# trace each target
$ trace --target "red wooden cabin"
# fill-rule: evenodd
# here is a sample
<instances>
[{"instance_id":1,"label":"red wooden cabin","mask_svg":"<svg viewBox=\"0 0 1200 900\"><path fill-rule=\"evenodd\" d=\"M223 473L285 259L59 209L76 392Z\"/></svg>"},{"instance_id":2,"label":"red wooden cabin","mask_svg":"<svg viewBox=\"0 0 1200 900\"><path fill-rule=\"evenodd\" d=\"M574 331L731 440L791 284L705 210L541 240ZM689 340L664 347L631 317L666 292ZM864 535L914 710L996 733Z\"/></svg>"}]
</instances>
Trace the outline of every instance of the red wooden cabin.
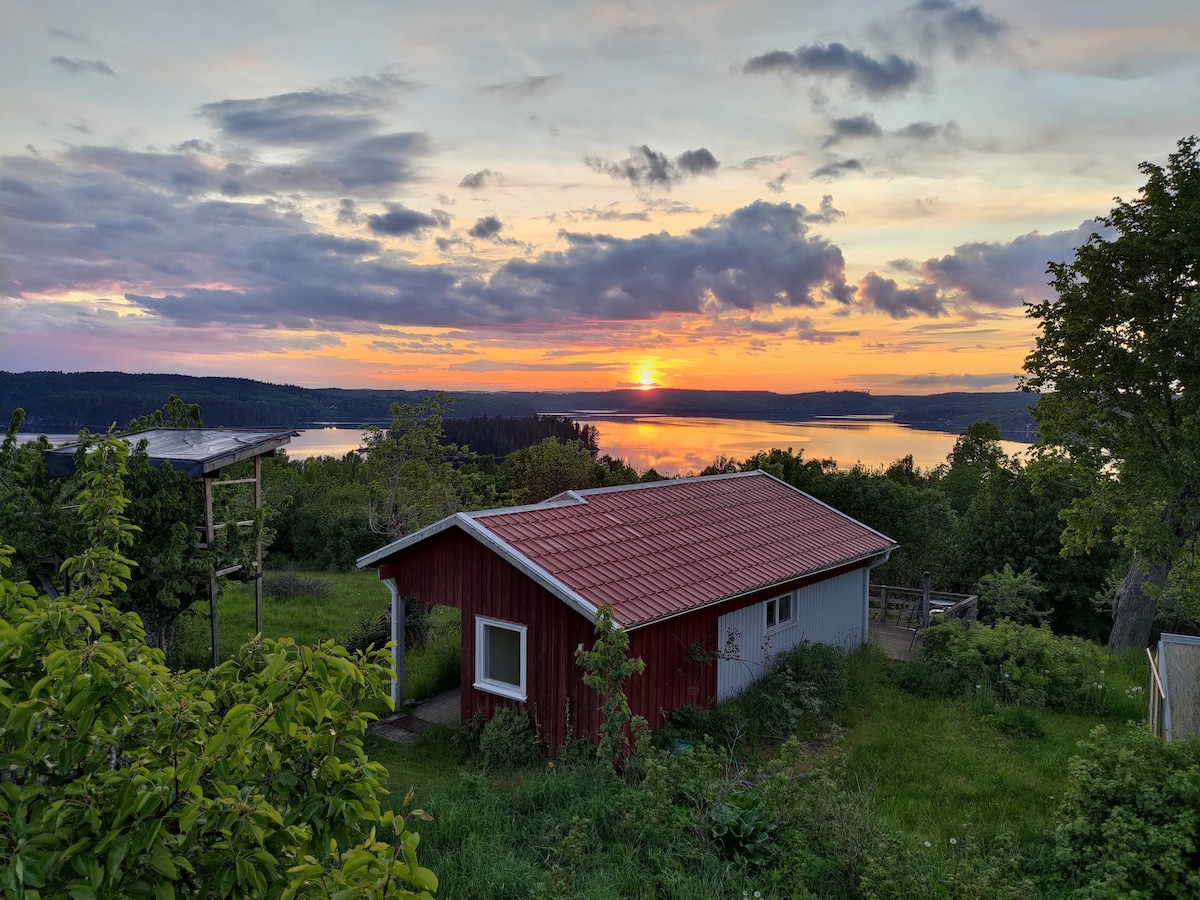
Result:
<instances>
[{"instance_id":1,"label":"red wooden cabin","mask_svg":"<svg viewBox=\"0 0 1200 900\"><path fill-rule=\"evenodd\" d=\"M773 654L806 641L836 643L850 650L866 641L869 572L897 546L891 539L762 471L568 492L535 505L455 514L361 558L359 567L376 567L393 592L393 623L403 622L403 597L462 609L462 720L506 706L527 712L547 747L556 748L571 736L595 738L599 722L597 695L583 686L574 651L593 644L596 609L605 604L629 635L631 655L644 659L646 670L625 683L632 710L655 728L684 703L707 705L741 691L760 674ZM397 653L398 675L402 682L402 652Z\"/></svg>"}]
</instances>

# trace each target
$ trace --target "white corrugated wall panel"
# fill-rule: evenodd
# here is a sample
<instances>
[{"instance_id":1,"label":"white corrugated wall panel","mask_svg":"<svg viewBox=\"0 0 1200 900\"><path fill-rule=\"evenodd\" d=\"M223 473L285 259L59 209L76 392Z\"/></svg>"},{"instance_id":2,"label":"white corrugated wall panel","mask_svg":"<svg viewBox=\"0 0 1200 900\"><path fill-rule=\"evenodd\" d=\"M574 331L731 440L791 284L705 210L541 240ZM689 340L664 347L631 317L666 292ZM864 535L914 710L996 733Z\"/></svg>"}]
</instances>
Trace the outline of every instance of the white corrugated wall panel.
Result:
<instances>
[{"instance_id":1,"label":"white corrugated wall panel","mask_svg":"<svg viewBox=\"0 0 1200 900\"><path fill-rule=\"evenodd\" d=\"M717 697L723 700L740 693L762 674L772 655L807 641L838 645L851 652L864 642L863 625L867 583L862 571L855 570L793 591L793 624L766 634L766 601L721 616L718 621L718 639Z\"/></svg>"}]
</instances>

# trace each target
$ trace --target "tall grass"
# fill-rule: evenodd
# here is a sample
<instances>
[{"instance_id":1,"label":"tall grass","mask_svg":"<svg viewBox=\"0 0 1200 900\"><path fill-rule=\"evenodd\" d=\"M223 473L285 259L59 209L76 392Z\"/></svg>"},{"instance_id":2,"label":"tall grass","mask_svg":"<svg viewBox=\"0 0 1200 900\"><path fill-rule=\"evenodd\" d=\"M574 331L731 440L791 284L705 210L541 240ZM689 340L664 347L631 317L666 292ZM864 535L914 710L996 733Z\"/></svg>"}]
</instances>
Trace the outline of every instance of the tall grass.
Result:
<instances>
[{"instance_id":1,"label":"tall grass","mask_svg":"<svg viewBox=\"0 0 1200 900\"><path fill-rule=\"evenodd\" d=\"M1072 887L1052 856L1055 813L1069 785L1067 762L1097 723L1116 727L1142 714L1140 687L1144 674L1136 655L1105 658L1101 700L1074 711L1006 706L993 695L948 699L912 695L896 686L901 666L868 647L847 662L848 705L820 728L821 740L790 740L781 747L760 744L751 758L732 759L720 739L713 746L697 741L690 751L651 750L630 779L574 755L551 766L546 760L501 777L488 777L464 740L446 729L432 729L414 747L372 741L368 753L388 766L397 805L411 786L435 821L420 824L422 860L443 880L439 897L625 897L789 897L1067 897ZM736 852L739 827L769 828L770 840L749 857ZM693 722L710 730L755 707L734 702ZM815 735L811 716L795 719L801 739Z\"/></svg>"}]
</instances>

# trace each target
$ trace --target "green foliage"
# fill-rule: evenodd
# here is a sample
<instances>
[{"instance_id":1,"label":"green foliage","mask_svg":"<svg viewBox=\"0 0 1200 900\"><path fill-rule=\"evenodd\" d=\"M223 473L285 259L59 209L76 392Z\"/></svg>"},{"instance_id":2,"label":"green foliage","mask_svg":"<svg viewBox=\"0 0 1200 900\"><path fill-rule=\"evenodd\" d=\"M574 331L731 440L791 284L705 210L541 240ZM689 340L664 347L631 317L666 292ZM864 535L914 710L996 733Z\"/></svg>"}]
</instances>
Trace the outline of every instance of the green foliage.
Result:
<instances>
[{"instance_id":1,"label":"green foliage","mask_svg":"<svg viewBox=\"0 0 1200 900\"><path fill-rule=\"evenodd\" d=\"M595 620L596 640L590 650L576 649L576 661L584 670L583 683L599 693L602 719L597 754L599 759L615 766L631 748L636 749L639 743L648 733L648 726L644 718L633 715L624 691L624 682L629 676L642 673L645 667L644 661L639 658L629 659L629 639L624 629L616 625L610 607L602 606L597 612Z\"/></svg>"},{"instance_id":2,"label":"green foliage","mask_svg":"<svg viewBox=\"0 0 1200 900\"><path fill-rule=\"evenodd\" d=\"M198 548L196 525L204 521L204 494L202 482L172 469L171 465L152 466L143 443L131 438L132 449L125 460L124 496L129 500L126 513L137 529L127 551L137 570L116 602L139 615L151 645L169 653L178 617L192 605L209 597L210 574L237 565L252 566L260 544L268 546L272 537L264 510L255 509L249 489L225 488L214 494L214 519L221 527L206 547ZM63 559L80 554L89 539L69 511L85 488L84 457L99 438L82 431L73 478L50 479L43 454L48 447L43 439L18 448L11 436L0 450L0 537L15 547L14 564L19 577L40 581L48 590L55 580L43 564L50 559L56 568ZM131 423L131 427L200 427L199 409L172 395L162 409ZM249 462L224 470L231 478L248 474Z\"/></svg>"},{"instance_id":3,"label":"green foliage","mask_svg":"<svg viewBox=\"0 0 1200 900\"><path fill-rule=\"evenodd\" d=\"M1066 460L1089 475L1085 493L1066 511L1064 539L1068 549L1080 553L1106 540L1105 523L1116 522L1115 539L1134 552L1139 567L1168 563L1176 568L1170 577L1191 582L1200 572L1193 548L1200 525L1200 459L1195 452L1200 433L1200 359L1194 351L1200 343L1200 141L1194 136L1180 140L1166 167L1144 163L1138 168L1148 178L1137 200L1119 201L1108 216L1098 218L1108 235L1093 234L1070 262L1049 265L1057 298L1031 306L1028 313L1041 327L1035 350L1026 360L1023 389L1042 393L1035 410L1042 454ZM1144 645L1153 617L1144 598L1129 596L1130 603L1118 602L1112 646Z\"/></svg>"},{"instance_id":4,"label":"green foliage","mask_svg":"<svg viewBox=\"0 0 1200 900\"><path fill-rule=\"evenodd\" d=\"M936 621L926 630L924 643L918 655L904 667L899 682L908 689L927 696L970 697L985 689L993 691L1001 702L1028 706L1083 710L1109 706L1119 701L1102 678L1109 656L1100 647L1077 638L1053 635L1048 628L1020 625L1003 620L992 626L965 627L958 619Z\"/></svg>"},{"instance_id":5,"label":"green foliage","mask_svg":"<svg viewBox=\"0 0 1200 900\"><path fill-rule=\"evenodd\" d=\"M949 466L940 481L939 487L948 498L953 509L960 515L966 512L972 501L994 472L1002 468L1007 459L1000 446L1000 432L992 422L980 421L969 426L958 439L948 458Z\"/></svg>"},{"instance_id":6,"label":"green foliage","mask_svg":"<svg viewBox=\"0 0 1200 900\"><path fill-rule=\"evenodd\" d=\"M369 718L361 707L386 694L390 673L385 655L352 657L331 643L313 648L268 639L252 643L213 671L173 674L163 665L161 653L147 646L139 619L113 604L129 584L132 562L122 551L135 542L136 528L126 520L122 479L128 449L111 439L82 459L78 513L89 544L63 565L69 590L57 599L38 595L29 584L0 577L0 867L0 889L6 896L157 897L204 893L232 897L300 896L341 883L365 896L382 896L379 885L390 876L402 888L389 896L428 897L438 881L416 863L416 841L401 816L385 816L378 798L384 767L367 759L361 743ZM355 836L377 824L396 831L396 842L356 844ZM12 550L2 550L0 566L7 569Z\"/></svg>"},{"instance_id":7,"label":"green foliage","mask_svg":"<svg viewBox=\"0 0 1200 900\"><path fill-rule=\"evenodd\" d=\"M289 460L281 453L265 460L262 471L264 502L270 512L270 524L276 535L271 548L271 565L281 562L327 570L344 571L353 569L358 558L379 546L380 536L371 529L368 513L369 487L364 461L360 453L349 453L341 458L315 457L301 461Z\"/></svg>"},{"instance_id":8,"label":"green foliage","mask_svg":"<svg viewBox=\"0 0 1200 900\"><path fill-rule=\"evenodd\" d=\"M1080 755L1071 762L1072 785L1063 802L1062 823L1056 833L1057 855L1066 876L1082 885L1080 895L1091 898L1193 898L1200 895L1200 742L1165 743L1141 726L1111 733L1101 725L1080 748Z\"/></svg>"},{"instance_id":9,"label":"green foliage","mask_svg":"<svg viewBox=\"0 0 1200 900\"><path fill-rule=\"evenodd\" d=\"M500 708L482 729L479 741L480 754L485 770L492 773L509 773L517 769L537 762L540 757L537 741L527 715L508 708Z\"/></svg>"},{"instance_id":10,"label":"green foliage","mask_svg":"<svg viewBox=\"0 0 1200 900\"><path fill-rule=\"evenodd\" d=\"M840 648L821 643L806 643L776 655L764 674L737 697L728 701L736 710L735 717L746 722L747 736L751 741L781 742L796 734L806 721L812 727L822 720L828 720L845 707L849 694L849 682L846 656Z\"/></svg>"},{"instance_id":11,"label":"green foliage","mask_svg":"<svg viewBox=\"0 0 1200 900\"><path fill-rule=\"evenodd\" d=\"M980 616L991 623L1003 618L1022 625L1034 625L1042 623L1050 613L1041 606L1041 600L1046 590L1029 568L1018 574L1014 572L1011 565L1006 564L1001 571L991 573L980 578L975 587L979 600Z\"/></svg>"},{"instance_id":12,"label":"green foliage","mask_svg":"<svg viewBox=\"0 0 1200 900\"><path fill-rule=\"evenodd\" d=\"M497 505L493 484L462 465L474 459L469 451L444 443L443 422L444 410L455 402L440 393L425 397L420 404L392 404L392 423L386 428L366 425L363 429L363 448L366 454L364 473L369 489L369 523L373 531L390 542L465 508L485 508Z\"/></svg>"},{"instance_id":13,"label":"green foliage","mask_svg":"<svg viewBox=\"0 0 1200 900\"><path fill-rule=\"evenodd\" d=\"M587 489L597 485L597 466L593 459L593 453L582 442L575 440L564 442L550 436L535 446L515 451L506 457L501 468L501 474L517 505L535 503L569 490Z\"/></svg>"},{"instance_id":14,"label":"green foliage","mask_svg":"<svg viewBox=\"0 0 1200 900\"><path fill-rule=\"evenodd\" d=\"M1065 556L1061 551L1062 512L1084 494L1075 469L1044 458L1025 466L1014 460L992 471L955 529L944 573L953 590L966 591L982 576L1010 566L1017 572L1028 570L1045 587L1044 602L1049 611L1049 621L1055 631L1095 639L1106 637L1112 620L1098 612L1091 598L1103 587L1117 559L1117 549L1110 543L1099 544L1090 553Z\"/></svg>"}]
</instances>

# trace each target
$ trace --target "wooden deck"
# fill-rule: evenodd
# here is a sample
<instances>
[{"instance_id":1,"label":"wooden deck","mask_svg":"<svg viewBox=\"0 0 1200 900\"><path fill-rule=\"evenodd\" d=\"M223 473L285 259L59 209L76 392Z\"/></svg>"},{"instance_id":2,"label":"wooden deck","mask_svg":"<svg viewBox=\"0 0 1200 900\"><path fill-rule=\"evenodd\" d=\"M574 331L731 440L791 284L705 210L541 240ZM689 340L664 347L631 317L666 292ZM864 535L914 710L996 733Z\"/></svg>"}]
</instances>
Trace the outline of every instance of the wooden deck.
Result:
<instances>
[{"instance_id":1,"label":"wooden deck","mask_svg":"<svg viewBox=\"0 0 1200 900\"><path fill-rule=\"evenodd\" d=\"M444 725L452 728L460 726L460 691L456 688L414 705L409 713L397 713L374 723L369 728L370 732L380 737L400 743L411 743L431 725Z\"/></svg>"},{"instance_id":2,"label":"wooden deck","mask_svg":"<svg viewBox=\"0 0 1200 900\"><path fill-rule=\"evenodd\" d=\"M880 646L885 652L889 658L904 661L908 659L918 648L920 644L919 634L914 629L905 627L892 623L884 623L872 619L869 626L869 640Z\"/></svg>"}]
</instances>

